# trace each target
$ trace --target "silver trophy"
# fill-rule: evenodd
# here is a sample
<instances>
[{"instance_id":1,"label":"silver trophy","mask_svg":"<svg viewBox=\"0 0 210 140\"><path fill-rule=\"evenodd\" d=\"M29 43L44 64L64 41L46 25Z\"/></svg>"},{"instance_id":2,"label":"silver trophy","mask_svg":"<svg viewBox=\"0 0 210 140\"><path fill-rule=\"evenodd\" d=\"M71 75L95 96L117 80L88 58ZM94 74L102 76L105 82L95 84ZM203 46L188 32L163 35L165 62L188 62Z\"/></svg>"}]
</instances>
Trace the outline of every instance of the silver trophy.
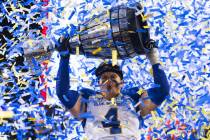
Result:
<instances>
[{"instance_id":1,"label":"silver trophy","mask_svg":"<svg viewBox=\"0 0 210 140\"><path fill-rule=\"evenodd\" d=\"M116 50L118 54L118 59L123 59L130 58L135 56L144 54L148 51L154 46L148 45L149 39L149 30L144 26L147 26L147 22L142 19L143 14L141 5L137 5L136 7L129 7L125 5L119 5L121 6L114 7L107 11L105 11L98 15L93 17L90 19L79 25L77 31L74 36L72 36L70 40L71 54L77 54L84 55L89 58L101 58L112 59L112 50ZM53 43L46 42L41 48L39 45L39 50L35 49L31 52L24 49L25 54L37 54L48 51L53 50Z\"/></svg>"},{"instance_id":2,"label":"silver trophy","mask_svg":"<svg viewBox=\"0 0 210 140\"><path fill-rule=\"evenodd\" d=\"M130 8L124 5L111 8L108 12L103 12L99 15L94 17L80 25L78 31L79 31L77 35L73 37L70 41L70 45L73 53L76 53L76 47L79 47L79 52L87 57L102 58L112 58L112 50L117 50L119 58L122 59L130 58L139 55L144 54L151 49L152 46L147 44L149 40L149 32L147 28L143 29L147 25L146 21L143 21L141 14L143 15L142 9L140 5L135 8Z\"/></svg>"}]
</instances>

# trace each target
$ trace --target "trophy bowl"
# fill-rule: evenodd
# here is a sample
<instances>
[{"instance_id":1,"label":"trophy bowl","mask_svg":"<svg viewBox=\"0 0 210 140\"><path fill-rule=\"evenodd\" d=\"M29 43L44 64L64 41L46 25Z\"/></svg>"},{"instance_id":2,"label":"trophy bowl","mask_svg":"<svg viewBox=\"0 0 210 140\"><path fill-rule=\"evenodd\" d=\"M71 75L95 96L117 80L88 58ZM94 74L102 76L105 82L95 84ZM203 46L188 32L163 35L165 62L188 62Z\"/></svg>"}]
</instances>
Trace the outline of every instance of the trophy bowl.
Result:
<instances>
[{"instance_id":1,"label":"trophy bowl","mask_svg":"<svg viewBox=\"0 0 210 140\"><path fill-rule=\"evenodd\" d=\"M142 16L136 15L137 11L136 9L128 7L124 5L119 5L121 6L114 7L107 11L105 11L98 15L93 17L85 22L80 24L78 28L78 31L75 36L71 37L70 42L70 46L73 54L77 53L76 52L89 58L93 58L112 59L112 50L116 50L118 54L118 58L121 59L131 58L137 55L145 54L146 44L147 40L149 37L149 32L147 28L144 29L145 26L147 26L147 22L142 20Z\"/></svg>"}]
</instances>

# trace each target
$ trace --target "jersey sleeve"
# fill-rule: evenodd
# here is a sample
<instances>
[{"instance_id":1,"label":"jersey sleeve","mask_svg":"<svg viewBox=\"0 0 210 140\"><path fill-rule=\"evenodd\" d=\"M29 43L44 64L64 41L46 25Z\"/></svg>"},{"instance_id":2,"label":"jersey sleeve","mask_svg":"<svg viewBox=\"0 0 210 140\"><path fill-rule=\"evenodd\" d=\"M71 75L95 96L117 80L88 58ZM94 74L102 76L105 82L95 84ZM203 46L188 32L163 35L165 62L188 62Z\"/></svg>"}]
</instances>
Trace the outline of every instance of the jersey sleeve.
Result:
<instances>
[{"instance_id":1,"label":"jersey sleeve","mask_svg":"<svg viewBox=\"0 0 210 140\"><path fill-rule=\"evenodd\" d=\"M71 109L76 103L79 97L79 93L78 92L73 90L68 90L70 89L69 70L69 57L61 57L60 60L59 67L56 80L56 93L58 97L61 102L67 109Z\"/></svg>"},{"instance_id":2,"label":"jersey sleeve","mask_svg":"<svg viewBox=\"0 0 210 140\"><path fill-rule=\"evenodd\" d=\"M147 90L148 95L149 97L152 101L154 103L157 105L160 105L165 99L169 94L170 88L165 72L161 69L160 68L160 64L158 63L159 64L155 64L152 66L153 72L154 82L157 86L154 87Z\"/></svg>"}]
</instances>

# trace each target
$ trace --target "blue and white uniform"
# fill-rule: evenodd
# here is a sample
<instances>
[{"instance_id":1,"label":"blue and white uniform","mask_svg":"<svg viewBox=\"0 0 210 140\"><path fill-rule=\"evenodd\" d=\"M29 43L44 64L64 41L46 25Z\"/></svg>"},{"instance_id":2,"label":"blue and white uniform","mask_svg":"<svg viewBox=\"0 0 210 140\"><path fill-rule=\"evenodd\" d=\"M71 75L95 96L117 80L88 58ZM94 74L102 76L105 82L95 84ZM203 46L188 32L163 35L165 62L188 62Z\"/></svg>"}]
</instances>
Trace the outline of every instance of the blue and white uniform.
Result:
<instances>
[{"instance_id":1,"label":"blue and white uniform","mask_svg":"<svg viewBox=\"0 0 210 140\"><path fill-rule=\"evenodd\" d=\"M88 119L86 120L85 129L86 134L90 140L103 140L116 139L114 138L121 139L128 139L135 140L139 139L139 122L138 117L134 110L130 109L132 108L132 102L129 98L122 95L120 95L115 99L116 101L116 106L114 105L113 106L112 102L105 99L101 96L92 96L89 98L90 102L87 106L87 112L91 112L91 113L94 117L95 118ZM109 119L110 119L115 116L113 115L117 115L117 119L119 123L121 129L121 133L117 134L111 134L111 127L104 127L102 123ZM117 113L108 115L110 111L114 106L115 109L115 106L117 109Z\"/></svg>"},{"instance_id":2,"label":"blue and white uniform","mask_svg":"<svg viewBox=\"0 0 210 140\"><path fill-rule=\"evenodd\" d=\"M137 103L140 97L137 93L139 88L137 87L122 92L122 94L116 98L116 106L113 106L110 101L104 99L96 94L92 94L95 92L88 89L82 89L81 91L77 91L69 90L70 85L69 76L69 57L61 57L57 78L56 85L56 92L58 97L67 109L71 109L76 103L79 98L80 94L84 95L84 98L89 99L89 103L85 106L87 106L87 112L91 112L94 117L93 119L87 119L83 124L87 136L91 139L98 140L103 139L103 140L124 139L122 140L129 139L134 140L139 138L140 133L139 126L139 121L137 113L134 113L136 109L132 109L131 104ZM169 96L169 85L164 71L159 68L160 64L159 63L151 65L153 69L154 83L160 86L148 89L147 92L149 97L155 105L160 105L165 99L168 94ZM118 134L111 133L110 127L105 127L108 125L104 123L116 123L121 127L121 133L116 133ZM115 118L114 122L109 121L114 120L112 119ZM90 96L95 95L97 96Z\"/></svg>"}]
</instances>

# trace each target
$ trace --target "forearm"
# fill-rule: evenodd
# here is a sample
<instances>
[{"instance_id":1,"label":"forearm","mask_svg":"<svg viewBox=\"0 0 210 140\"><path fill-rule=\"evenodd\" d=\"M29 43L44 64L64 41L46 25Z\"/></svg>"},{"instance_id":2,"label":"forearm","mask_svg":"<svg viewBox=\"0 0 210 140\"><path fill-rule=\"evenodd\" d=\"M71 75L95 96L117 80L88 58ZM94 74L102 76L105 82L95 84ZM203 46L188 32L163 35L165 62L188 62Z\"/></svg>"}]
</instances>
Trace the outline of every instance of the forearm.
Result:
<instances>
[{"instance_id":1,"label":"forearm","mask_svg":"<svg viewBox=\"0 0 210 140\"><path fill-rule=\"evenodd\" d=\"M152 67L153 71L154 83L160 86L160 88L164 91L168 93L169 91L169 85L165 72L161 69L160 68L160 64L158 63L159 64L154 64Z\"/></svg>"},{"instance_id":2,"label":"forearm","mask_svg":"<svg viewBox=\"0 0 210 140\"><path fill-rule=\"evenodd\" d=\"M154 81L154 83L158 86L151 88L147 91L149 96L154 103L158 105L159 105L163 102L167 95L169 95L169 89L170 91L169 85L165 72L161 69L160 68L160 60L159 53L157 48L153 48L150 53L147 54L148 59L149 59L152 66Z\"/></svg>"},{"instance_id":3,"label":"forearm","mask_svg":"<svg viewBox=\"0 0 210 140\"><path fill-rule=\"evenodd\" d=\"M69 76L69 57L61 57L60 60L59 67L57 75L56 86L56 90L57 94L63 93L61 94L67 94L70 87Z\"/></svg>"},{"instance_id":4,"label":"forearm","mask_svg":"<svg viewBox=\"0 0 210 140\"><path fill-rule=\"evenodd\" d=\"M164 91L168 91L169 86L166 76L165 72L161 69L160 68L160 60L159 53L157 48L153 48L150 53L147 54L147 56L152 66L153 71L154 83L160 85L160 88L167 89Z\"/></svg>"},{"instance_id":5,"label":"forearm","mask_svg":"<svg viewBox=\"0 0 210 140\"><path fill-rule=\"evenodd\" d=\"M155 105L160 105L165 99L168 94L169 96L169 91L170 89L169 84L165 73L161 68L160 70L160 65L159 63L152 65L153 72L154 82L156 85L156 86L147 90L149 96L153 103L157 104Z\"/></svg>"},{"instance_id":6,"label":"forearm","mask_svg":"<svg viewBox=\"0 0 210 140\"><path fill-rule=\"evenodd\" d=\"M79 95L77 91L69 90L70 86L69 73L69 57L61 57L59 65L58 74L57 72L56 89L56 93L59 99L62 103L67 109L72 109L75 105L76 104L79 97Z\"/></svg>"}]
</instances>

